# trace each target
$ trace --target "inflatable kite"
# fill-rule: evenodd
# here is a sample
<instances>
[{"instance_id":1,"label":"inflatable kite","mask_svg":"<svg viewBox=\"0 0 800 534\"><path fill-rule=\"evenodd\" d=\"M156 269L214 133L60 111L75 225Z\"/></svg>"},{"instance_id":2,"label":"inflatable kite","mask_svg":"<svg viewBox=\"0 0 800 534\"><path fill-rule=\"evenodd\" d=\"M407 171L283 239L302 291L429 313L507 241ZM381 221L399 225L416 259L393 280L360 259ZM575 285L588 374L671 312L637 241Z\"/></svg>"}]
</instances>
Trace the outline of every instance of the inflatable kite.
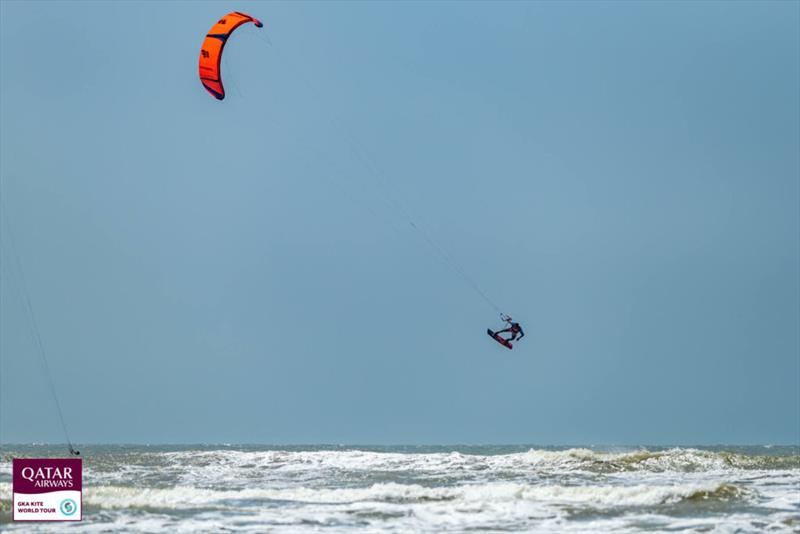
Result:
<instances>
[{"instance_id":1,"label":"inflatable kite","mask_svg":"<svg viewBox=\"0 0 800 534\"><path fill-rule=\"evenodd\" d=\"M224 100L225 93L222 81L220 64L224 47L227 40L238 27L249 22L254 23L256 27L260 28L264 25L257 19L241 12L231 12L219 20L211 29L204 39L200 52L199 63L199 73L200 81L208 92L218 100Z\"/></svg>"}]
</instances>

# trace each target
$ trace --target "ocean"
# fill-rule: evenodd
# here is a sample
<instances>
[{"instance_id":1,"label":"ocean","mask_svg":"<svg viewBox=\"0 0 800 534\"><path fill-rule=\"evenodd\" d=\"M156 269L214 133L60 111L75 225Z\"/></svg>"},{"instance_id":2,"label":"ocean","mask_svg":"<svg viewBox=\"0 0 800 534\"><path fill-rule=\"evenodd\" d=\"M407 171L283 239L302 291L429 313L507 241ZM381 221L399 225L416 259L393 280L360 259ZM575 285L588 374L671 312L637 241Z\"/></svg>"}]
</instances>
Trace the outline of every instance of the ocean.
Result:
<instances>
[{"instance_id":1,"label":"ocean","mask_svg":"<svg viewBox=\"0 0 800 534\"><path fill-rule=\"evenodd\" d=\"M36 445L3 445L0 467L0 532L148 532L157 533L234 532L314 533L538 532L696 532L725 533L800 532L800 447L770 446L661 447L435 446L396 446L128 445L83 446L83 521L76 523L14 523L11 519L11 458L65 456L63 447Z\"/></svg>"}]
</instances>

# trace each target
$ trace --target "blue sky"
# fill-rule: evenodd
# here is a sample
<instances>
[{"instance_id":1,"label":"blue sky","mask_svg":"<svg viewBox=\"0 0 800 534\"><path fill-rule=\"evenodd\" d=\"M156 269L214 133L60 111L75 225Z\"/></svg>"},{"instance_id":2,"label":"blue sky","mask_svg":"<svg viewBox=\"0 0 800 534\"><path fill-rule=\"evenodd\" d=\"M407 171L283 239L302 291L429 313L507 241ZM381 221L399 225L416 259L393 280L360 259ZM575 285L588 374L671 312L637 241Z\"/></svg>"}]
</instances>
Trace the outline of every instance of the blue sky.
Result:
<instances>
[{"instance_id":1,"label":"blue sky","mask_svg":"<svg viewBox=\"0 0 800 534\"><path fill-rule=\"evenodd\" d=\"M795 2L454 3L30 2L0 2L0 154L4 206L0 332L0 442L63 441L39 362L9 241L12 234L55 382L74 442L442 443L630 444L797 443L800 438L800 186L800 5ZM263 19L265 29L243 28L228 43L222 70L229 97L221 103L208 96L196 78L200 41L216 19L232 9ZM406 212L432 235L498 306L522 322L528 335L511 353L489 340L484 330L499 326L495 312L409 227Z\"/></svg>"}]
</instances>

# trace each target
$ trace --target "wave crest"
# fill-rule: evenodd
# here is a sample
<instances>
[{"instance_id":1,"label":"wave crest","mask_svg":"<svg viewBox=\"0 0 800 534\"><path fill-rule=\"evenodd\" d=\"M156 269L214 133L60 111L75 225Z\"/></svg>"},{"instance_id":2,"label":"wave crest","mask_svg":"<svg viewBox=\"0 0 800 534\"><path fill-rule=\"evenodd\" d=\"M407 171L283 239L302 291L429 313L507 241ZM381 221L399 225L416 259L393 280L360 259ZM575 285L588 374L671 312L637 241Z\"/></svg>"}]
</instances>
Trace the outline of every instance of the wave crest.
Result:
<instances>
[{"instance_id":1,"label":"wave crest","mask_svg":"<svg viewBox=\"0 0 800 534\"><path fill-rule=\"evenodd\" d=\"M213 490L186 486L170 488L154 489L114 486L101 486L84 490L84 501L86 505L102 508L146 508L150 509L235 508L243 501L271 501L302 504L350 504L365 503L410 504L455 501L464 504L528 501L543 504L592 505L604 508L646 506L674 504L684 501L725 501L743 498L748 493L743 488L728 484L693 484L660 486L646 485L618 486L581 486L535 485L512 483L493 483L434 488L411 484L381 483L363 488L311 488L307 487L272 489Z\"/></svg>"}]
</instances>

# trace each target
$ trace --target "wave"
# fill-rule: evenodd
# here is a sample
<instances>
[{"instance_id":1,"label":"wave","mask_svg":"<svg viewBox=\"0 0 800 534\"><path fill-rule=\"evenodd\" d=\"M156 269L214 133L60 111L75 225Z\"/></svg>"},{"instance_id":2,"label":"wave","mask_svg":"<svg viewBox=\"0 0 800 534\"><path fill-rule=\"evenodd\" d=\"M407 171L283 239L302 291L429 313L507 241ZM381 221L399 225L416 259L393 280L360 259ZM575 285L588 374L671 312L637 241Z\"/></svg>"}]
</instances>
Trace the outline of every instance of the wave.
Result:
<instances>
[{"instance_id":1,"label":"wave","mask_svg":"<svg viewBox=\"0 0 800 534\"><path fill-rule=\"evenodd\" d=\"M748 490L729 484L686 484L682 485L582 486L536 485L513 483L493 483L444 487L426 487L414 484L380 483L363 488L259 488L235 490L216 490L185 486L158 489L123 486L98 486L84 489L83 505L101 508L194 509L223 509L240 507L242 501L270 501L300 504L348 504L365 503L410 504L454 501L461 505L526 501L539 504L578 505L602 508L653 506L695 501L728 501L748 497ZM1 483L0 490L10 493L10 483Z\"/></svg>"},{"instance_id":2,"label":"wave","mask_svg":"<svg viewBox=\"0 0 800 534\"><path fill-rule=\"evenodd\" d=\"M359 450L339 451L188 451L161 453L173 466L190 466L224 470L239 468L277 470L285 472L318 472L322 470L415 472L444 474L467 471L500 471L558 473L577 471L606 474L635 471L654 472L685 472L763 470L789 470L800 469L800 455L784 456L749 455L734 453L678 448L657 451L643 450L617 453L577 448L559 451L533 449L520 453L489 455L462 454L458 452L421 454L363 451Z\"/></svg>"},{"instance_id":3,"label":"wave","mask_svg":"<svg viewBox=\"0 0 800 534\"><path fill-rule=\"evenodd\" d=\"M602 507L650 506L700 500L729 500L744 497L746 490L730 484L706 485L660 486L641 485L623 487L617 486L539 486L511 483L494 483L446 488L437 488L391 483L379 483L366 488L342 488L332 489L303 487L288 489L250 489L223 491L184 487L159 490L113 487L100 488L87 492L86 501L89 505L110 506L184 507L208 506L243 500L264 500L301 503L332 504L346 504L370 502L406 504L454 501L481 503L496 501L533 501L539 503L590 505Z\"/></svg>"},{"instance_id":4,"label":"wave","mask_svg":"<svg viewBox=\"0 0 800 534\"><path fill-rule=\"evenodd\" d=\"M609 473L635 471L654 472L684 472L762 470L800 470L800 454L769 455L675 447L667 449L654 450L646 448L621 452L602 452L585 448L572 448L564 450L538 449L502 454L483 454L464 452L415 452L411 449L405 451L344 449L330 450L304 450L292 448L288 450L218 449L186 449L175 451L152 451L132 450L128 452L87 456L86 468L110 472L122 468L131 471L145 471L155 465L168 470L184 467L258 468L298 472L324 469L347 470L370 470L431 472L457 470L499 470L559 472L568 471L585 471L595 473ZM7 462L0 462L0 477L11 476L10 455Z\"/></svg>"},{"instance_id":5,"label":"wave","mask_svg":"<svg viewBox=\"0 0 800 534\"><path fill-rule=\"evenodd\" d=\"M800 469L800 456L781 456L747 455L728 452L719 452L693 449L673 448L668 450L652 451L644 449L630 452L616 453L597 452L586 449L572 449L556 452L532 450L525 454L531 460L535 462L551 463L563 468L579 469L594 472L607 473L633 471L664 472L689 472L739 470L767 470Z\"/></svg>"}]
</instances>

